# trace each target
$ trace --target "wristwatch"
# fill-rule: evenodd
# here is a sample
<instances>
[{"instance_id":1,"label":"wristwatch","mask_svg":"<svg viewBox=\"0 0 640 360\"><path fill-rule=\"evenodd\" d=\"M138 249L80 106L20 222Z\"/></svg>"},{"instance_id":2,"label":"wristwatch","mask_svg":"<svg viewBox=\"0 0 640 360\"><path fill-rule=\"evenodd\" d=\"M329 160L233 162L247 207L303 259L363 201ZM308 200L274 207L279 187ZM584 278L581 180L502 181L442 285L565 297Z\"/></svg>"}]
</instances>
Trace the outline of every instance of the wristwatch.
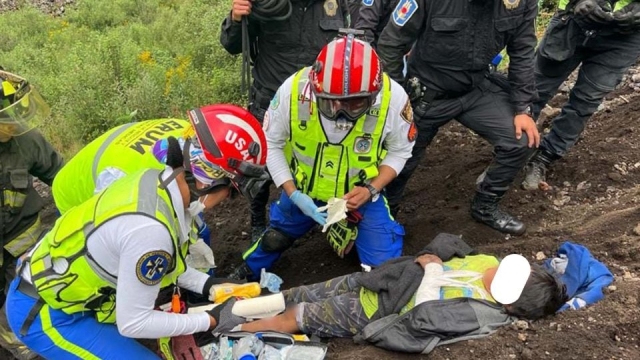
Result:
<instances>
[{"instance_id":1,"label":"wristwatch","mask_svg":"<svg viewBox=\"0 0 640 360\"><path fill-rule=\"evenodd\" d=\"M371 196L370 201L376 202L375 201L378 199L380 191L370 184L365 184L364 187L369 191Z\"/></svg>"},{"instance_id":2,"label":"wristwatch","mask_svg":"<svg viewBox=\"0 0 640 360\"><path fill-rule=\"evenodd\" d=\"M516 115L519 115L524 114L529 116L532 117L532 115L533 115L531 106L530 105L525 108L525 109L518 111L516 111Z\"/></svg>"}]
</instances>

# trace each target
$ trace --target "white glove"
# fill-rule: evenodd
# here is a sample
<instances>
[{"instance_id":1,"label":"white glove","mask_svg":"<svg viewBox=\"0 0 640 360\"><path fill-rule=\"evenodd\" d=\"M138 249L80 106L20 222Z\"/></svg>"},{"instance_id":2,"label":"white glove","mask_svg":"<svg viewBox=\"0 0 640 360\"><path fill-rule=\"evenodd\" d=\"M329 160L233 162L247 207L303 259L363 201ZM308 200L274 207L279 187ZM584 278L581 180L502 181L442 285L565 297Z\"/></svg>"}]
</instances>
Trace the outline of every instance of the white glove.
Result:
<instances>
[{"instance_id":1,"label":"white glove","mask_svg":"<svg viewBox=\"0 0 640 360\"><path fill-rule=\"evenodd\" d=\"M212 268L216 268L214 256L212 249L206 244L203 239L199 238L195 243L190 245L189 250L189 254L186 259L187 265L193 268L206 271Z\"/></svg>"},{"instance_id":2,"label":"white glove","mask_svg":"<svg viewBox=\"0 0 640 360\"><path fill-rule=\"evenodd\" d=\"M327 211L327 218L326 223L323 227L322 232L326 232L331 225L340 221L347 218L346 214L348 210L347 207L347 201L343 199L337 198L331 198L327 201L327 205L318 208L319 211Z\"/></svg>"}]
</instances>

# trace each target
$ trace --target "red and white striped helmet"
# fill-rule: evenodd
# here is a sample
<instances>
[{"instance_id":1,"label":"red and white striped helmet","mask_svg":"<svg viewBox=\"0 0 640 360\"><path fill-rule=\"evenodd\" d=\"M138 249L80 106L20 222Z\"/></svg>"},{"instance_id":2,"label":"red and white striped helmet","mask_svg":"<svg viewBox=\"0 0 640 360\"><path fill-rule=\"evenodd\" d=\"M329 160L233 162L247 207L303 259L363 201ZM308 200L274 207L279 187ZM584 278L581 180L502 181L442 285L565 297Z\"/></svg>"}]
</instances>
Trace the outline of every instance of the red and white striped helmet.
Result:
<instances>
[{"instance_id":1,"label":"red and white striped helmet","mask_svg":"<svg viewBox=\"0 0 640 360\"><path fill-rule=\"evenodd\" d=\"M317 58L309 74L312 89L316 97L328 99L345 99L363 97L369 97L373 100L380 90L382 85L382 68L381 63L374 49L367 42L357 39L350 33L349 35L335 39L324 47Z\"/></svg>"},{"instance_id":2,"label":"red and white striped helmet","mask_svg":"<svg viewBox=\"0 0 640 360\"><path fill-rule=\"evenodd\" d=\"M197 146L202 149L205 157L209 162L215 165L232 177L240 175L247 176L261 176L265 169L267 150L266 138L261 126L254 116L244 109L235 105L222 104L206 106L190 110L188 115L197 137Z\"/></svg>"}]
</instances>

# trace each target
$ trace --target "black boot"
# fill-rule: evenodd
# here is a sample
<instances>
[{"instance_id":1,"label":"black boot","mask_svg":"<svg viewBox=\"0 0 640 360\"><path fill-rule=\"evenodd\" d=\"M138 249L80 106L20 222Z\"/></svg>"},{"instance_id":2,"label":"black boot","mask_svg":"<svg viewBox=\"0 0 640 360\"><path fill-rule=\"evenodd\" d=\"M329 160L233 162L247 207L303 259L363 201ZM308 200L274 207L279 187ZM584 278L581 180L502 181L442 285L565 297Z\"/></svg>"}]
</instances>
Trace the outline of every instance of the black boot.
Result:
<instances>
[{"instance_id":1,"label":"black boot","mask_svg":"<svg viewBox=\"0 0 640 360\"><path fill-rule=\"evenodd\" d=\"M253 225L251 229L251 242L252 244L259 240L262 235L265 231L267 226L263 225Z\"/></svg>"},{"instance_id":2,"label":"black boot","mask_svg":"<svg viewBox=\"0 0 640 360\"><path fill-rule=\"evenodd\" d=\"M524 190L535 190L539 189L539 184L546 181L546 174L550 164L561 157L544 149L539 149L528 162L525 167L525 178L521 185Z\"/></svg>"},{"instance_id":3,"label":"black boot","mask_svg":"<svg viewBox=\"0 0 640 360\"><path fill-rule=\"evenodd\" d=\"M489 226L494 229L504 233L516 235L522 235L526 230L526 225L514 217L497 207L504 193L498 194L480 191L478 189L471 205L471 216L477 221Z\"/></svg>"}]
</instances>

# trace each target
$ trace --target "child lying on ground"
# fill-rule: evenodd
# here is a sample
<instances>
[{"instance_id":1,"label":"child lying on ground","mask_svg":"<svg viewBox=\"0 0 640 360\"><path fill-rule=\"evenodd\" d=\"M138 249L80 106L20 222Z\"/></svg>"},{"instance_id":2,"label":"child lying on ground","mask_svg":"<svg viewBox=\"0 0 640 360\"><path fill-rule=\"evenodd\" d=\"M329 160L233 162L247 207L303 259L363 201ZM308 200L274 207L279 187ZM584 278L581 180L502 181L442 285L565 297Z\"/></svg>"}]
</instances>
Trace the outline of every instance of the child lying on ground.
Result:
<instances>
[{"instance_id":1,"label":"child lying on ground","mask_svg":"<svg viewBox=\"0 0 640 360\"><path fill-rule=\"evenodd\" d=\"M565 286L553 275L539 265L531 265L520 255L510 255L501 261L491 255L478 255L457 236L441 234L424 251L416 257L404 257L392 260L368 273L354 273L312 285L296 287L282 292L286 301L296 303L280 315L240 325L241 330L251 332L273 330L282 332L315 334L321 337L354 337L388 349L399 351L429 353L436 345L489 335L497 328L513 321L512 316L534 320L554 313L567 301Z\"/></svg>"}]
</instances>

